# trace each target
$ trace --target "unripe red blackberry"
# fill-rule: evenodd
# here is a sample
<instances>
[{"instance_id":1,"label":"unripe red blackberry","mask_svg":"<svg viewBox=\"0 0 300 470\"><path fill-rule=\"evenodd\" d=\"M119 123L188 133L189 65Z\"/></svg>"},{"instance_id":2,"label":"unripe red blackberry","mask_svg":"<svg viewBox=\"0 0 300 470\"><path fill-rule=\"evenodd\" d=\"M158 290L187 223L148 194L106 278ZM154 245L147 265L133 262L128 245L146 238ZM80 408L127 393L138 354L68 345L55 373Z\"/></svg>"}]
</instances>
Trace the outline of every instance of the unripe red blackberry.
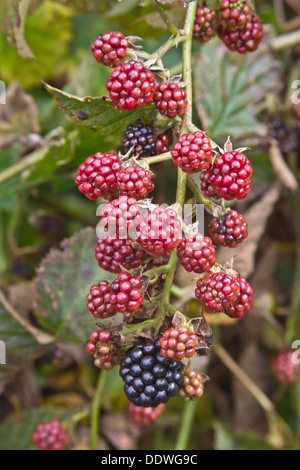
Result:
<instances>
[{"instance_id":1,"label":"unripe red blackberry","mask_svg":"<svg viewBox=\"0 0 300 470\"><path fill-rule=\"evenodd\" d=\"M138 424L138 425L147 426L158 419L159 416L161 415L165 408L165 404L162 403L155 407L146 407L146 408L135 405L129 401L128 404L128 410L131 420Z\"/></svg>"},{"instance_id":2,"label":"unripe red blackberry","mask_svg":"<svg viewBox=\"0 0 300 470\"><path fill-rule=\"evenodd\" d=\"M110 237L127 238L128 240L130 234L135 233L135 228L139 220L140 213L136 199L123 196L108 203L101 212L101 223L104 228Z\"/></svg>"},{"instance_id":3,"label":"unripe red blackberry","mask_svg":"<svg viewBox=\"0 0 300 470\"><path fill-rule=\"evenodd\" d=\"M204 387L202 375L198 372L194 370L190 369L186 369L183 373L184 378L184 382L179 391L178 395L186 401L190 401L198 398L203 395Z\"/></svg>"},{"instance_id":4,"label":"unripe red blackberry","mask_svg":"<svg viewBox=\"0 0 300 470\"><path fill-rule=\"evenodd\" d=\"M145 68L142 62L132 60L115 68L106 84L110 97L115 107L127 110L131 110L145 105L153 99L153 94L156 89L155 79L153 73Z\"/></svg>"},{"instance_id":5,"label":"unripe red blackberry","mask_svg":"<svg viewBox=\"0 0 300 470\"><path fill-rule=\"evenodd\" d=\"M230 31L226 28L225 29L219 28L218 33L220 38L226 46L226 47L232 51L236 51L241 54L244 54L248 52L253 52L258 49L259 45L263 38L263 26L261 25L259 17L254 13L253 13L250 21L247 22L242 30Z\"/></svg>"},{"instance_id":6,"label":"unripe red blackberry","mask_svg":"<svg viewBox=\"0 0 300 470\"><path fill-rule=\"evenodd\" d=\"M218 23L217 16L217 12L207 7L197 7L194 25L193 32L193 39L200 43L204 43L208 41L216 34Z\"/></svg>"},{"instance_id":7,"label":"unripe red blackberry","mask_svg":"<svg viewBox=\"0 0 300 470\"><path fill-rule=\"evenodd\" d=\"M156 138L153 129L150 125L146 125L143 120L139 119L134 124L130 124L127 128L125 134L123 138L124 148L128 151L132 149L132 155L142 157L155 155L156 151Z\"/></svg>"},{"instance_id":8,"label":"unripe red blackberry","mask_svg":"<svg viewBox=\"0 0 300 470\"><path fill-rule=\"evenodd\" d=\"M134 312L143 304L144 300L144 296L141 290L142 286L141 279L127 272L121 272L116 279L112 282L110 287L111 293L111 301L114 303L116 311L122 313L129 312Z\"/></svg>"},{"instance_id":9,"label":"unripe red blackberry","mask_svg":"<svg viewBox=\"0 0 300 470\"><path fill-rule=\"evenodd\" d=\"M173 82L168 83L164 82L158 85L156 92L154 94L154 100L155 106L161 114L166 116L170 118L174 118L175 116L184 114L185 109L187 105L186 92L175 83Z\"/></svg>"},{"instance_id":10,"label":"unripe red blackberry","mask_svg":"<svg viewBox=\"0 0 300 470\"><path fill-rule=\"evenodd\" d=\"M201 190L206 197L209 198L213 198L218 199L215 189L212 184L210 184L209 180L210 174L209 170L204 170L206 171L202 171L200 175L201 186Z\"/></svg>"},{"instance_id":11,"label":"unripe red blackberry","mask_svg":"<svg viewBox=\"0 0 300 470\"><path fill-rule=\"evenodd\" d=\"M155 342L149 341L145 343L140 341L127 351L125 357L121 362L120 371L120 375L125 383L124 391L129 401L133 403L137 406L146 407L155 407L162 403L166 403L170 397L176 396L183 381L183 376L181 372L183 368L183 364L170 358L164 358L160 352L160 344L158 339Z\"/></svg>"},{"instance_id":12,"label":"unripe red blackberry","mask_svg":"<svg viewBox=\"0 0 300 470\"><path fill-rule=\"evenodd\" d=\"M192 236L180 241L178 248L178 257L180 264L184 267L186 271L190 272L201 273L208 271L213 267L216 261L215 256L215 249L212 244L212 240L208 237L206 237L199 233L197 233Z\"/></svg>"},{"instance_id":13,"label":"unripe red blackberry","mask_svg":"<svg viewBox=\"0 0 300 470\"><path fill-rule=\"evenodd\" d=\"M95 58L98 62L111 67L115 67L121 64L123 60L126 55L129 44L127 40L121 32L117 31L114 32L110 31L102 35L98 35L91 48Z\"/></svg>"},{"instance_id":14,"label":"unripe red blackberry","mask_svg":"<svg viewBox=\"0 0 300 470\"><path fill-rule=\"evenodd\" d=\"M121 169L120 161L118 155L111 153L97 153L89 157L79 166L77 175L75 181L80 191L90 199L94 200L100 197L110 196L110 193L117 189L117 175Z\"/></svg>"},{"instance_id":15,"label":"unripe red blackberry","mask_svg":"<svg viewBox=\"0 0 300 470\"><path fill-rule=\"evenodd\" d=\"M276 356L272 358L271 365L271 369L275 377L279 383L285 386L292 385L296 383L297 375L300 369L300 365L293 361L293 356L296 351L285 350L281 350ZM297 357L296 359L297 363L298 361Z\"/></svg>"},{"instance_id":16,"label":"unripe red blackberry","mask_svg":"<svg viewBox=\"0 0 300 470\"><path fill-rule=\"evenodd\" d=\"M133 246L132 240L114 238L107 236L98 239L95 254L99 267L109 272L119 274L123 268L130 270L139 268L146 255L146 253L142 250Z\"/></svg>"},{"instance_id":17,"label":"unripe red blackberry","mask_svg":"<svg viewBox=\"0 0 300 470\"><path fill-rule=\"evenodd\" d=\"M239 30L244 28L247 22L251 21L252 13L253 11L251 7L248 2L237 0L221 0L218 11L218 18L221 29L228 29L228 31L234 31Z\"/></svg>"},{"instance_id":18,"label":"unripe red blackberry","mask_svg":"<svg viewBox=\"0 0 300 470\"><path fill-rule=\"evenodd\" d=\"M240 286L238 281L232 276L222 272L216 273L206 273L205 276L197 281L197 287L195 291L195 296L204 306L207 311L216 312L222 312L233 304L237 299L240 292Z\"/></svg>"},{"instance_id":19,"label":"unripe red blackberry","mask_svg":"<svg viewBox=\"0 0 300 470\"><path fill-rule=\"evenodd\" d=\"M111 291L110 284L105 280L101 280L97 285L93 285L90 290L90 293L87 297L87 307L95 318L99 318L103 319L111 317L117 313L115 306L111 299Z\"/></svg>"},{"instance_id":20,"label":"unripe red blackberry","mask_svg":"<svg viewBox=\"0 0 300 470\"><path fill-rule=\"evenodd\" d=\"M154 184L152 180L152 173L140 166L129 166L119 172L118 177L118 185L122 196L126 196L135 198L137 200L147 197L150 192L154 190Z\"/></svg>"},{"instance_id":21,"label":"unripe red blackberry","mask_svg":"<svg viewBox=\"0 0 300 470\"><path fill-rule=\"evenodd\" d=\"M53 419L53 420L39 424L38 426L32 435L32 440L34 445L41 450L60 450L67 444L69 440L69 436L66 430L57 419Z\"/></svg>"},{"instance_id":22,"label":"unripe red blackberry","mask_svg":"<svg viewBox=\"0 0 300 470\"><path fill-rule=\"evenodd\" d=\"M187 173L193 173L201 171L208 168L213 158L213 152L209 138L201 131L198 131L194 133L182 135L177 142L171 152L174 163Z\"/></svg>"},{"instance_id":23,"label":"unripe red blackberry","mask_svg":"<svg viewBox=\"0 0 300 470\"><path fill-rule=\"evenodd\" d=\"M217 157L207 170L208 175L207 179L208 185L211 185L213 190L218 198L223 198L229 201L235 199L244 199L251 189L251 178L253 170L249 160L244 154L236 151L232 151L223 154Z\"/></svg>"},{"instance_id":24,"label":"unripe red blackberry","mask_svg":"<svg viewBox=\"0 0 300 470\"><path fill-rule=\"evenodd\" d=\"M160 134L157 136L156 143L156 154L158 155L168 152L173 141L173 136L171 133L165 132L167 133Z\"/></svg>"},{"instance_id":25,"label":"unripe red blackberry","mask_svg":"<svg viewBox=\"0 0 300 470\"><path fill-rule=\"evenodd\" d=\"M209 232L214 242L219 244L225 247L234 248L238 246L243 240L247 238L248 234L247 228L247 224L243 215L234 210L230 210L219 217L213 218L210 223Z\"/></svg>"},{"instance_id":26,"label":"unripe red blackberry","mask_svg":"<svg viewBox=\"0 0 300 470\"><path fill-rule=\"evenodd\" d=\"M168 255L178 246L181 233L181 223L175 211L172 208L157 207L152 211L148 211L141 215L140 221L137 226L137 232L138 236L137 241L144 250L156 256Z\"/></svg>"},{"instance_id":27,"label":"unripe red blackberry","mask_svg":"<svg viewBox=\"0 0 300 470\"><path fill-rule=\"evenodd\" d=\"M239 284L240 289L240 293L239 293L236 301L231 305L225 309L225 313L231 318L239 318L243 317L245 313L251 308L253 290L252 288L245 278L238 274L236 279Z\"/></svg>"},{"instance_id":28,"label":"unripe red blackberry","mask_svg":"<svg viewBox=\"0 0 300 470\"><path fill-rule=\"evenodd\" d=\"M118 357L117 350L116 346L112 340L112 333L108 330L94 330L90 336L90 340L86 348L88 353L93 355L95 360L94 363L96 367L101 368L108 370L111 370L118 361Z\"/></svg>"},{"instance_id":29,"label":"unripe red blackberry","mask_svg":"<svg viewBox=\"0 0 300 470\"><path fill-rule=\"evenodd\" d=\"M196 334L191 331L187 326L181 326L177 328L169 328L163 335L160 339L161 353L163 357L169 357L176 360L181 360L184 358L191 358L196 352L195 348L198 342L198 338Z\"/></svg>"}]
</instances>

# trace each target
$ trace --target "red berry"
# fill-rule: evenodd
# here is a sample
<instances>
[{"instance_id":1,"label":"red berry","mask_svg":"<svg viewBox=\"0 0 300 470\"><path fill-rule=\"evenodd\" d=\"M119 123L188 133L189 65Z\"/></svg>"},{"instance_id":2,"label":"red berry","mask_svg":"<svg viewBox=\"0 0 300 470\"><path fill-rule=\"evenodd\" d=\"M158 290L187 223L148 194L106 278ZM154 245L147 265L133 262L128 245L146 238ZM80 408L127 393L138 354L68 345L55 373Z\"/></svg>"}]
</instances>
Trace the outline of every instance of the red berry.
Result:
<instances>
[{"instance_id":1,"label":"red berry","mask_svg":"<svg viewBox=\"0 0 300 470\"><path fill-rule=\"evenodd\" d=\"M296 383L297 374L300 369L300 365L295 362L293 356L296 351L284 350L278 353L272 360L271 365L271 369L278 382L285 386L292 385Z\"/></svg>"},{"instance_id":2,"label":"red berry","mask_svg":"<svg viewBox=\"0 0 300 470\"><path fill-rule=\"evenodd\" d=\"M121 32L117 31L114 32L110 31L98 36L91 47L93 53L96 60L101 63L110 67L115 67L121 64L123 60L126 55L129 44L127 40Z\"/></svg>"},{"instance_id":3,"label":"red berry","mask_svg":"<svg viewBox=\"0 0 300 470\"><path fill-rule=\"evenodd\" d=\"M201 131L190 134L185 134L181 136L171 152L174 163L187 173L193 173L201 171L208 168L213 158L213 152L209 138Z\"/></svg>"},{"instance_id":4,"label":"red berry","mask_svg":"<svg viewBox=\"0 0 300 470\"><path fill-rule=\"evenodd\" d=\"M95 252L95 256L100 267L105 270L117 274L121 272L123 268L130 270L139 268L146 254L143 250L134 247L131 240L114 238L107 236L98 239Z\"/></svg>"},{"instance_id":5,"label":"red berry","mask_svg":"<svg viewBox=\"0 0 300 470\"><path fill-rule=\"evenodd\" d=\"M206 273L204 277L199 279L197 283L197 287L195 291L195 295L204 306L207 311L216 312L222 312L233 304L237 299L240 292L240 286L238 281L232 276L225 273L219 272L217 273Z\"/></svg>"},{"instance_id":6,"label":"red berry","mask_svg":"<svg viewBox=\"0 0 300 470\"><path fill-rule=\"evenodd\" d=\"M137 406L130 402L128 402L128 409L130 417L135 423L141 425L146 426L157 420L165 408L165 404L163 403L162 403L155 407L154 408L150 407L143 407Z\"/></svg>"},{"instance_id":7,"label":"red berry","mask_svg":"<svg viewBox=\"0 0 300 470\"><path fill-rule=\"evenodd\" d=\"M206 197L211 198L215 198L217 199L218 197L216 193L215 188L210 184L209 179L210 174L209 171L205 170L206 171L201 172L200 176L201 184L201 190Z\"/></svg>"},{"instance_id":8,"label":"red berry","mask_svg":"<svg viewBox=\"0 0 300 470\"><path fill-rule=\"evenodd\" d=\"M231 31L226 28L225 29L219 28L218 33L220 38L224 43L228 49L232 51L236 51L241 54L244 54L248 52L253 52L258 49L259 45L263 38L263 26L261 25L259 17L253 12L251 20L247 22L242 30Z\"/></svg>"},{"instance_id":9,"label":"red berry","mask_svg":"<svg viewBox=\"0 0 300 470\"><path fill-rule=\"evenodd\" d=\"M91 339L86 348L88 353L93 355L95 359L94 363L96 367L101 368L108 370L112 369L119 359L116 346L112 339L112 333L108 330L96 330L91 333L90 338Z\"/></svg>"},{"instance_id":10,"label":"red berry","mask_svg":"<svg viewBox=\"0 0 300 470\"><path fill-rule=\"evenodd\" d=\"M201 397L203 395L204 387L202 375L198 372L192 369L186 369L183 373L184 378L184 382L179 391L178 396L182 398L186 401L190 401L197 398Z\"/></svg>"},{"instance_id":11,"label":"red berry","mask_svg":"<svg viewBox=\"0 0 300 470\"><path fill-rule=\"evenodd\" d=\"M166 115L167 117L172 118L178 115L184 114L185 109L187 105L186 92L182 89L175 83L172 82L168 83L165 82L158 85L157 89L154 95L154 100L155 106L162 115Z\"/></svg>"},{"instance_id":12,"label":"red berry","mask_svg":"<svg viewBox=\"0 0 300 470\"><path fill-rule=\"evenodd\" d=\"M225 247L234 248L238 246L248 235L247 226L244 216L240 214L234 210L230 210L219 217L213 218L210 223L209 232L214 242L219 244Z\"/></svg>"},{"instance_id":13,"label":"red berry","mask_svg":"<svg viewBox=\"0 0 300 470\"><path fill-rule=\"evenodd\" d=\"M212 240L199 233L197 233L190 237L180 241L178 249L178 256L180 264L184 267L186 271L190 272L201 273L208 271L214 266L215 262L215 249L212 244Z\"/></svg>"},{"instance_id":14,"label":"red berry","mask_svg":"<svg viewBox=\"0 0 300 470\"><path fill-rule=\"evenodd\" d=\"M39 424L38 426L32 435L32 440L35 446L41 450L60 450L66 445L69 440L69 436L66 430L57 419L53 419L53 420Z\"/></svg>"},{"instance_id":15,"label":"red berry","mask_svg":"<svg viewBox=\"0 0 300 470\"><path fill-rule=\"evenodd\" d=\"M252 167L247 157L242 153L231 151L223 154L217 157L207 170L207 176L201 175L202 184L201 188L205 195L210 192L215 193L214 197L223 198L228 201L235 198L240 199L244 199L251 189L251 178L253 171ZM210 186L213 188L210 190Z\"/></svg>"},{"instance_id":16,"label":"red berry","mask_svg":"<svg viewBox=\"0 0 300 470\"><path fill-rule=\"evenodd\" d=\"M75 181L78 186L80 191L90 199L94 200L100 197L106 197L110 198L112 192L117 191L117 175L121 169L120 161L118 155L111 153L97 153L89 157L79 166L77 175Z\"/></svg>"},{"instance_id":17,"label":"red berry","mask_svg":"<svg viewBox=\"0 0 300 470\"><path fill-rule=\"evenodd\" d=\"M122 65L117 66L106 83L106 87L109 92L110 97L115 107L127 110L131 110L145 105L152 100L156 87L154 76L152 72L145 69L144 64L141 62L133 60Z\"/></svg>"},{"instance_id":18,"label":"red berry","mask_svg":"<svg viewBox=\"0 0 300 470\"><path fill-rule=\"evenodd\" d=\"M221 0L218 11L218 16L220 27L229 31L234 31L245 28L246 23L251 21L252 13L253 11L251 7L248 2L237 0Z\"/></svg>"},{"instance_id":19,"label":"red berry","mask_svg":"<svg viewBox=\"0 0 300 470\"><path fill-rule=\"evenodd\" d=\"M240 288L240 293L239 293L236 301L231 305L225 309L225 313L232 318L239 318L243 317L245 313L249 310L251 306L253 290L247 280L239 274L236 279L239 284Z\"/></svg>"},{"instance_id":20,"label":"red berry","mask_svg":"<svg viewBox=\"0 0 300 470\"><path fill-rule=\"evenodd\" d=\"M162 357L168 357L177 360L181 360L184 358L191 358L196 352L195 348L198 342L198 337L186 326L181 326L178 328L169 328L163 335L160 339L161 353Z\"/></svg>"},{"instance_id":21,"label":"red berry","mask_svg":"<svg viewBox=\"0 0 300 470\"><path fill-rule=\"evenodd\" d=\"M95 318L99 318L104 319L112 316L116 314L117 312L114 304L111 300L111 292L110 285L107 280L102 280L97 285L93 285L90 290L90 293L87 297L87 307Z\"/></svg>"},{"instance_id":22,"label":"red berry","mask_svg":"<svg viewBox=\"0 0 300 470\"><path fill-rule=\"evenodd\" d=\"M121 272L115 280L111 284L111 299L115 306L116 311L123 313L128 312L130 313L135 311L143 304L144 300L144 296L141 290L142 286L141 279L127 272Z\"/></svg>"},{"instance_id":23,"label":"red berry","mask_svg":"<svg viewBox=\"0 0 300 470\"><path fill-rule=\"evenodd\" d=\"M168 152L173 141L173 137L171 133L164 133L159 135L158 134L156 141L156 154L158 155Z\"/></svg>"},{"instance_id":24,"label":"red berry","mask_svg":"<svg viewBox=\"0 0 300 470\"><path fill-rule=\"evenodd\" d=\"M156 256L168 255L178 246L181 233L181 223L175 211L171 208L157 207L152 211L147 211L141 216L140 221L137 226L137 232L138 236L137 241L142 247L146 251Z\"/></svg>"},{"instance_id":25,"label":"red berry","mask_svg":"<svg viewBox=\"0 0 300 470\"><path fill-rule=\"evenodd\" d=\"M123 170L119 172L118 177L118 185L122 196L126 196L135 198L137 200L147 197L149 193L154 190L154 184L152 180L152 173L140 166L128 166Z\"/></svg>"},{"instance_id":26,"label":"red berry","mask_svg":"<svg viewBox=\"0 0 300 470\"><path fill-rule=\"evenodd\" d=\"M201 43L204 43L208 41L216 34L217 26L217 12L207 7L197 7L194 25L193 32L193 39Z\"/></svg>"},{"instance_id":27,"label":"red berry","mask_svg":"<svg viewBox=\"0 0 300 470\"><path fill-rule=\"evenodd\" d=\"M132 239L135 232L135 228L139 220L140 213L136 199L123 196L108 203L101 212L101 223L106 231L107 231L109 236L116 238L129 238L129 235L132 235Z\"/></svg>"}]
</instances>

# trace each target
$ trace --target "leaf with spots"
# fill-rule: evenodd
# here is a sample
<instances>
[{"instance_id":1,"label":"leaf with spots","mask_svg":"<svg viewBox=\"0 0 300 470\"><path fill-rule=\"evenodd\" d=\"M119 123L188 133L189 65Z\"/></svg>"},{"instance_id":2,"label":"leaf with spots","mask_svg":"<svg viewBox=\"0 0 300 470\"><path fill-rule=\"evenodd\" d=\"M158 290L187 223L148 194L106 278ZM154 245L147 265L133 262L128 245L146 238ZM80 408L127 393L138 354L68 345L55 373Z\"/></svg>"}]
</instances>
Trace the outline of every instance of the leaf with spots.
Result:
<instances>
[{"instance_id":1,"label":"leaf with spots","mask_svg":"<svg viewBox=\"0 0 300 470\"><path fill-rule=\"evenodd\" d=\"M99 268L94 256L94 252L96 244L96 234L94 228L88 228L81 231L73 237L62 242L61 249L52 249L42 262L38 270L35 282L37 307L36 314L41 325L59 341L69 341L80 345L85 342L93 328L92 318L86 306L86 298L91 286L103 279L111 280L112 276Z\"/></svg>"},{"instance_id":2,"label":"leaf with spots","mask_svg":"<svg viewBox=\"0 0 300 470\"><path fill-rule=\"evenodd\" d=\"M140 118L144 119L146 123L150 121L157 112L154 106L149 104L143 107L131 111L127 111L116 109L111 101L108 97L85 97L81 98L67 93L44 83L45 88L54 98L62 110L72 119L77 123L92 130L94 130L102 134L117 134L121 135L132 122Z\"/></svg>"},{"instance_id":3,"label":"leaf with spots","mask_svg":"<svg viewBox=\"0 0 300 470\"><path fill-rule=\"evenodd\" d=\"M7 34L10 44L15 46L19 54L24 58L33 58L35 57L29 46L26 41L24 32L25 26L25 22L28 8L29 4L29 0L13 0L11 4L9 13L7 17Z\"/></svg>"}]
</instances>

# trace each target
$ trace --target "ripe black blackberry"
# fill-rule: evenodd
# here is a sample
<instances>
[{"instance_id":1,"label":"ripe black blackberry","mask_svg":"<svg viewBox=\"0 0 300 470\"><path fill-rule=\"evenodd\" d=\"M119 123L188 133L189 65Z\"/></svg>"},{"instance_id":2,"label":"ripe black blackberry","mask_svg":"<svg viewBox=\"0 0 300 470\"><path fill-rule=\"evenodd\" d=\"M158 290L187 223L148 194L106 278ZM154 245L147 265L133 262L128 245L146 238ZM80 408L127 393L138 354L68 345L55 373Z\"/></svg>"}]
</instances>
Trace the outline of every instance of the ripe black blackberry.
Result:
<instances>
[{"instance_id":1,"label":"ripe black blackberry","mask_svg":"<svg viewBox=\"0 0 300 470\"><path fill-rule=\"evenodd\" d=\"M165 403L172 397L177 395L180 387L183 383L183 379L182 370L184 366L181 362L176 361L172 359L163 357L160 352L160 343L158 338L155 342L150 341L146 342L139 342L129 349L121 363L120 371L120 375L125 383L124 391L129 401L133 403L137 406L146 407L156 407L161 403Z\"/></svg>"},{"instance_id":2,"label":"ripe black blackberry","mask_svg":"<svg viewBox=\"0 0 300 470\"><path fill-rule=\"evenodd\" d=\"M135 123L128 126L123 139L124 146L127 151L133 147L132 156L139 156L139 157L155 155L156 153L156 138L153 130L151 126L145 124L143 120L139 119Z\"/></svg>"}]
</instances>

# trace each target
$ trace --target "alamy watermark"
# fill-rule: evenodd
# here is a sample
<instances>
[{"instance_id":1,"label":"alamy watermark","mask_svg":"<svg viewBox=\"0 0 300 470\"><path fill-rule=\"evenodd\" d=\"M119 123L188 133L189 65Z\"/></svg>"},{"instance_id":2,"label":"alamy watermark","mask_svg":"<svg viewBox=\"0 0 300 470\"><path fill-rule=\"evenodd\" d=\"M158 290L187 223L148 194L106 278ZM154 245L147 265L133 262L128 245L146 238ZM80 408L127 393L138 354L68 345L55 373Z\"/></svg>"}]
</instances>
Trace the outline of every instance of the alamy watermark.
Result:
<instances>
[{"instance_id":1,"label":"alamy watermark","mask_svg":"<svg viewBox=\"0 0 300 470\"><path fill-rule=\"evenodd\" d=\"M292 103L296 105L299 105L300 103L300 80L295 80L294 82L293 80L291 87L296 90L292 95Z\"/></svg>"},{"instance_id":2,"label":"alamy watermark","mask_svg":"<svg viewBox=\"0 0 300 470\"><path fill-rule=\"evenodd\" d=\"M0 341L0 365L5 365L6 363L6 346L4 341Z\"/></svg>"},{"instance_id":3,"label":"alamy watermark","mask_svg":"<svg viewBox=\"0 0 300 470\"><path fill-rule=\"evenodd\" d=\"M291 348L292 349L296 349L293 354L292 356L292 360L293 364L298 365L300 364L300 340L296 340L292 343Z\"/></svg>"},{"instance_id":4,"label":"alamy watermark","mask_svg":"<svg viewBox=\"0 0 300 470\"><path fill-rule=\"evenodd\" d=\"M6 87L5 83L1 80L0 81L0 104L6 104Z\"/></svg>"}]
</instances>

